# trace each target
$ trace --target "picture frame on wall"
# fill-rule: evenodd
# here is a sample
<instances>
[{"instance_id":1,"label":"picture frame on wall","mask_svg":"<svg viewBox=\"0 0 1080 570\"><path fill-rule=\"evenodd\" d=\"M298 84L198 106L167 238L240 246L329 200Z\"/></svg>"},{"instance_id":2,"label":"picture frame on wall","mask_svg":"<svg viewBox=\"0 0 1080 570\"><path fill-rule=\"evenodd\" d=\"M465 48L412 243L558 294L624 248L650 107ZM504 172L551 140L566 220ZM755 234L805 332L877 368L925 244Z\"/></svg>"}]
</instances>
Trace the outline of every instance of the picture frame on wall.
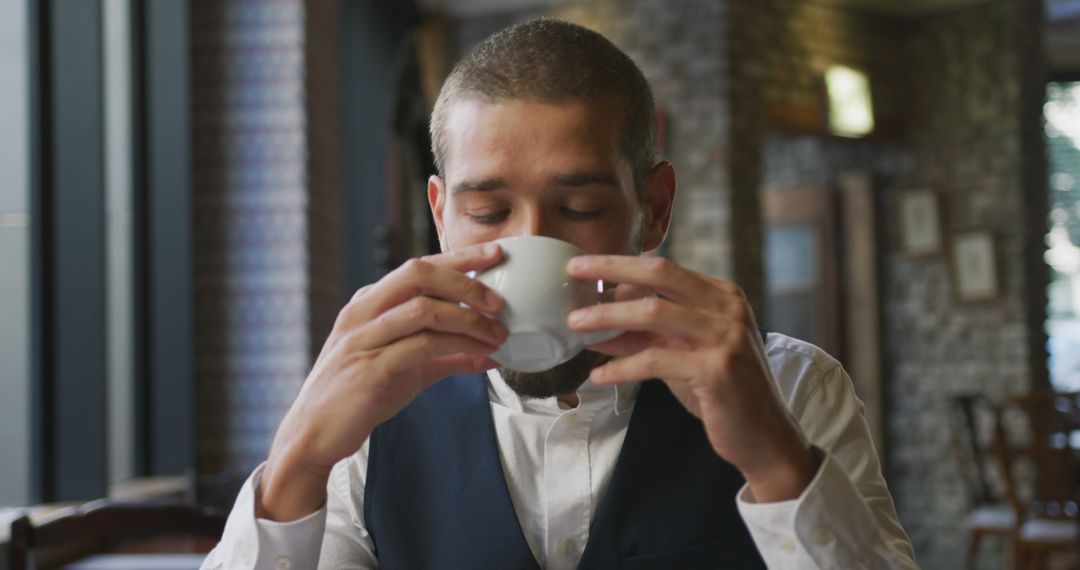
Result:
<instances>
[{"instance_id":1,"label":"picture frame on wall","mask_svg":"<svg viewBox=\"0 0 1080 570\"><path fill-rule=\"evenodd\" d=\"M995 235L989 229L979 228L955 232L950 239L950 269L954 299L961 304L983 302L997 299L1001 296L998 262L998 255Z\"/></svg>"},{"instance_id":2,"label":"picture frame on wall","mask_svg":"<svg viewBox=\"0 0 1080 570\"><path fill-rule=\"evenodd\" d=\"M940 254L943 248L943 237L939 199L934 191L927 189L902 190L898 199L898 237L900 253L906 257L922 257Z\"/></svg>"}]
</instances>

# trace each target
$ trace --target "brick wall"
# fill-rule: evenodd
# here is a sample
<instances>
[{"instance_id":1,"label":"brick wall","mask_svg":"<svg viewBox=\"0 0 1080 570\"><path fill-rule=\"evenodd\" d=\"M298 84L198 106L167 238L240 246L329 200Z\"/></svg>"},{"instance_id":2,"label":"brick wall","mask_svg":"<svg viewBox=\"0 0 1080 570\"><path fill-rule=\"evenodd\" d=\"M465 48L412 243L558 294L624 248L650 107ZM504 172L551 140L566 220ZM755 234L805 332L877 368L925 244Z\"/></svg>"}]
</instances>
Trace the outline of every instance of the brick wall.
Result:
<instances>
[{"instance_id":1,"label":"brick wall","mask_svg":"<svg viewBox=\"0 0 1080 570\"><path fill-rule=\"evenodd\" d=\"M730 141L732 119L729 106L727 59L725 55L728 7L726 2L686 1L673 3L638 0L620 3L612 37L640 66L653 87L657 106L666 115L669 157L677 169L679 188L667 251L673 259L695 270L733 279L737 272L731 236L733 211L731 202L732 182L727 166L732 156Z\"/></svg>"},{"instance_id":2,"label":"brick wall","mask_svg":"<svg viewBox=\"0 0 1080 570\"><path fill-rule=\"evenodd\" d=\"M331 161L336 160L332 142L307 135L305 13L302 0L196 0L192 5L195 230L196 338L198 466L200 473L245 473L265 459L273 431L298 391L310 365L312 300L324 296L324 288L309 288L309 216L321 223L327 213L325 199L333 180ZM333 78L325 69L316 67L314 75ZM309 148L321 154L308 162ZM308 188L311 181L319 183L309 196ZM309 177L309 165L314 165L314 175Z\"/></svg>"}]
</instances>

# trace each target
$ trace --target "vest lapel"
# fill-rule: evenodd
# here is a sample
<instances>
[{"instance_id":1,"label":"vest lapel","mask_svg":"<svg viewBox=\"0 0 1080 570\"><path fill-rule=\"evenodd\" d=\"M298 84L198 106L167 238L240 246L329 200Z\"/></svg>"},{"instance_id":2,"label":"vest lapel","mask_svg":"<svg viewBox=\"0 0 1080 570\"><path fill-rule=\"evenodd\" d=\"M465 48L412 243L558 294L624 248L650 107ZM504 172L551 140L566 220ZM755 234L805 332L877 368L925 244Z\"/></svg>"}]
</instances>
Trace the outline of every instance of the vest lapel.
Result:
<instances>
[{"instance_id":1,"label":"vest lapel","mask_svg":"<svg viewBox=\"0 0 1080 570\"><path fill-rule=\"evenodd\" d=\"M637 398L625 440L606 494L601 500L580 565L581 569L623 566L694 568L704 561L706 567L716 567L717 563L730 562L737 568L741 562L752 568L763 567L748 532L736 510L735 495L745 481L735 468L718 457L709 444L700 420L688 413L660 380L652 380L643 384ZM631 564L636 561L646 560L646 564Z\"/></svg>"},{"instance_id":2,"label":"vest lapel","mask_svg":"<svg viewBox=\"0 0 1080 570\"><path fill-rule=\"evenodd\" d=\"M500 537L504 543L502 548L516 553L515 557L522 561L522 568L539 568L526 539L511 498L506 476L502 466L485 374L481 376L469 384L469 403L465 409L478 411L464 421L476 421L470 430L477 434L477 445L468 446L471 456L467 460L478 464L478 484L473 487L477 494L472 499L478 508L478 514L493 521L497 521L504 527ZM524 561L526 555L531 564Z\"/></svg>"},{"instance_id":3,"label":"vest lapel","mask_svg":"<svg viewBox=\"0 0 1080 570\"><path fill-rule=\"evenodd\" d=\"M538 568L521 528L502 469L485 378L479 374L447 378L429 389L393 419L379 426L372 435L365 495L365 515L382 568Z\"/></svg>"}]
</instances>

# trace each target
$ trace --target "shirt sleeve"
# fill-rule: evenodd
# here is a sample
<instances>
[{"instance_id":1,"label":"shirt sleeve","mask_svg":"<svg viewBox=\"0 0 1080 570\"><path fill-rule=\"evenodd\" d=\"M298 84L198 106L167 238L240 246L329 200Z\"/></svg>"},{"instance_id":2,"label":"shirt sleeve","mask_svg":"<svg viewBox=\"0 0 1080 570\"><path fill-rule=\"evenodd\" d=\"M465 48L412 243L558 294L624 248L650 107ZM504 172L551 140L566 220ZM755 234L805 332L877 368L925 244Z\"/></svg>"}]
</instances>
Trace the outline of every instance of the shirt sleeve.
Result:
<instances>
[{"instance_id":1,"label":"shirt sleeve","mask_svg":"<svg viewBox=\"0 0 1080 570\"><path fill-rule=\"evenodd\" d=\"M359 453L335 465L328 482L327 502L322 508L299 520L282 523L255 517L255 493L266 465L259 466L244 484L228 518L222 539L201 565L202 570L283 570L305 568L356 570L378 568L373 542L364 527L362 517L363 484L366 473L366 459L367 443Z\"/></svg>"},{"instance_id":2,"label":"shirt sleeve","mask_svg":"<svg viewBox=\"0 0 1080 570\"><path fill-rule=\"evenodd\" d=\"M769 568L786 569L874 568L917 569L910 542L897 517L865 419L862 403L856 398L851 379L835 360L831 366L815 366L799 372L805 375L787 395L789 407L820 458L820 467L810 484L796 500L757 504L745 485L736 498L740 513ZM825 372L815 375L815 368L824 368ZM773 374L793 372L775 369Z\"/></svg>"}]
</instances>

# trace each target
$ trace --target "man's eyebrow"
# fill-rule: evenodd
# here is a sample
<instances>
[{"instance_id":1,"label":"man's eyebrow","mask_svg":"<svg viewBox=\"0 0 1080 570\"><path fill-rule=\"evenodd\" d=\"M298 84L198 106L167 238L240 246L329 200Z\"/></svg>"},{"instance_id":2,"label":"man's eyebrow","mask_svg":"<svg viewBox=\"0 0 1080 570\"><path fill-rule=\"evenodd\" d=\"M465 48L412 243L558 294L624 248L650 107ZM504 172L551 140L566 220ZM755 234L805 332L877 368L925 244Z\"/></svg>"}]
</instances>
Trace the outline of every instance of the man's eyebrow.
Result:
<instances>
[{"instance_id":1,"label":"man's eyebrow","mask_svg":"<svg viewBox=\"0 0 1080 570\"><path fill-rule=\"evenodd\" d=\"M615 176L601 172L575 172L556 176L551 179L550 185L556 187L579 187L597 184L602 185L619 187L619 181Z\"/></svg>"},{"instance_id":2,"label":"man's eyebrow","mask_svg":"<svg viewBox=\"0 0 1080 570\"><path fill-rule=\"evenodd\" d=\"M475 180L465 180L454 185L450 194L457 194L463 192L488 192L501 189L507 186L505 180L498 178Z\"/></svg>"}]
</instances>

